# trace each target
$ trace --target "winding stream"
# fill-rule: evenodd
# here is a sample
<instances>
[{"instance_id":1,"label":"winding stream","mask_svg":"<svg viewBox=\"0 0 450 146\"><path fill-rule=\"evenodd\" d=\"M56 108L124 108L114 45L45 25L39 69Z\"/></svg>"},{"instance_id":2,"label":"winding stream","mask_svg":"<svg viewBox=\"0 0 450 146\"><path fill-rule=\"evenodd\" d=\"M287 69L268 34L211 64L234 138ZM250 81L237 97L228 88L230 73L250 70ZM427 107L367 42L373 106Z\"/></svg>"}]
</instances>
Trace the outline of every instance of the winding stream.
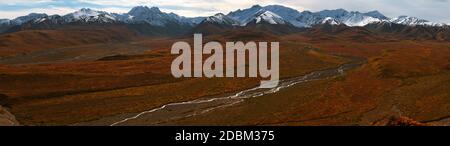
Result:
<instances>
[{"instance_id":1,"label":"winding stream","mask_svg":"<svg viewBox=\"0 0 450 146\"><path fill-rule=\"evenodd\" d=\"M249 98L259 97L264 95L276 93L282 89L291 87L292 86L298 84L316 80L321 80L339 76L343 75L347 71L358 67L363 63L357 62L359 63L351 63L342 65L337 68L328 69L319 71L315 71L303 76L293 78L280 81L279 86L274 88L268 89L262 89L258 88L258 87L242 91L232 95L219 97L198 99L192 101L173 103L167 104L158 108L153 109L142 112L137 114L133 116L123 118L111 124L110 126L133 125L157 125L166 122L179 119L186 118L206 113L219 108L229 107L242 102L246 99Z\"/></svg>"}]
</instances>

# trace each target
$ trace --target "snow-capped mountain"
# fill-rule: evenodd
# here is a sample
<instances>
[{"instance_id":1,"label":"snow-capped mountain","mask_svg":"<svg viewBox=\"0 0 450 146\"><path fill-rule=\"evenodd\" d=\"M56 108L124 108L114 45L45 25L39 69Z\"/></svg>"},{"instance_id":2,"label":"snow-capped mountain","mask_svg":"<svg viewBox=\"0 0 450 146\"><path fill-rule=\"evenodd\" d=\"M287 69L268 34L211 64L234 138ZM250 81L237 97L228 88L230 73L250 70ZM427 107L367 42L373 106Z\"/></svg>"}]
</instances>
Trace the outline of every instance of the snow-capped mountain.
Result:
<instances>
[{"instance_id":1,"label":"snow-capped mountain","mask_svg":"<svg viewBox=\"0 0 450 146\"><path fill-rule=\"evenodd\" d=\"M255 22L257 24L265 23L272 24L281 24L283 25L288 23L283 19L283 18L276 14L270 11L264 11L256 17L254 18L252 22Z\"/></svg>"},{"instance_id":2,"label":"snow-capped mountain","mask_svg":"<svg viewBox=\"0 0 450 146\"><path fill-rule=\"evenodd\" d=\"M87 22L106 23L112 23L116 21L118 19L113 14L106 12L102 11L98 11L87 8L83 8L78 11L68 14L64 16L63 17L66 23L75 22Z\"/></svg>"},{"instance_id":3,"label":"snow-capped mountain","mask_svg":"<svg viewBox=\"0 0 450 146\"><path fill-rule=\"evenodd\" d=\"M373 11L365 13L364 14L364 15L369 16L375 18L382 19L380 20L385 20L389 19L389 18L385 16L378 11Z\"/></svg>"},{"instance_id":4,"label":"snow-capped mountain","mask_svg":"<svg viewBox=\"0 0 450 146\"><path fill-rule=\"evenodd\" d=\"M265 14L270 15L271 15L275 17L279 17L283 19L284 22L287 22L295 26L300 27L304 27L304 25L300 22L296 20L299 15L301 13L294 9L278 5L271 5L263 7L259 5L255 5L250 8L247 9L234 11L229 13L228 16L238 21L244 26L248 23L256 19L266 12L270 12ZM278 18L274 18L279 20L276 21L280 21Z\"/></svg>"},{"instance_id":5,"label":"snow-capped mountain","mask_svg":"<svg viewBox=\"0 0 450 146\"><path fill-rule=\"evenodd\" d=\"M249 23L252 22L261 23L266 22L269 24L286 24L287 22L291 23L291 22L287 20L295 20L295 17L300 13L296 10L287 7L276 5L271 5L264 7L263 7L259 5L255 5L250 8L231 12L225 16L233 21L238 22L241 26L245 26ZM284 15L282 16L279 15Z\"/></svg>"},{"instance_id":6,"label":"snow-capped mountain","mask_svg":"<svg viewBox=\"0 0 450 146\"><path fill-rule=\"evenodd\" d=\"M298 27L302 27L302 23L299 21L297 19L300 14L300 12L294 9L278 5L270 5L263 8L267 11L268 11L272 12L277 15L284 19L286 21L293 25Z\"/></svg>"},{"instance_id":7,"label":"snow-capped mountain","mask_svg":"<svg viewBox=\"0 0 450 146\"><path fill-rule=\"evenodd\" d=\"M25 16L21 16L16 18L12 20L11 21L12 24L16 25L20 25L27 22L37 19L44 17L47 17L47 14L33 13L30 14Z\"/></svg>"},{"instance_id":8,"label":"snow-capped mountain","mask_svg":"<svg viewBox=\"0 0 450 146\"><path fill-rule=\"evenodd\" d=\"M351 12L337 19L339 20L344 24L345 24L348 26L362 26L366 25L370 23L378 22L382 21L381 19L372 17L362 13L358 12Z\"/></svg>"},{"instance_id":9,"label":"snow-capped mountain","mask_svg":"<svg viewBox=\"0 0 450 146\"><path fill-rule=\"evenodd\" d=\"M127 13L120 14L94 10L87 8L83 8L77 11L62 16L64 23L122 23L136 24L139 23L146 23L153 26L163 26L169 23L173 24L176 23L182 25L195 25L199 23L205 19L204 17L199 17L191 18L183 17L173 13L165 13L159 10L159 8L155 7L150 8L145 6L139 6L132 9ZM20 25L27 22L39 23L49 19L60 18L55 16L51 17L45 14L30 13L30 15L24 16L11 20L11 24ZM5 18L4 23L8 22ZM54 21L60 21L58 20L51 20Z\"/></svg>"},{"instance_id":10,"label":"snow-capped mountain","mask_svg":"<svg viewBox=\"0 0 450 146\"><path fill-rule=\"evenodd\" d=\"M327 18L323 19L321 23L324 24L338 25L341 24L339 21L334 18L330 17L325 17Z\"/></svg>"},{"instance_id":11,"label":"snow-capped mountain","mask_svg":"<svg viewBox=\"0 0 450 146\"><path fill-rule=\"evenodd\" d=\"M34 26L41 24L48 26L53 26L61 24L76 23L83 23L94 24L98 23L103 24L108 23L127 24L142 27L146 26L165 27L172 29L185 29L197 27L203 22L208 23L224 24L231 26L245 26L251 23L262 23L294 26L299 28L310 27L321 24L326 24L337 25L344 24L348 26L364 26L369 24L381 22L413 26L419 25L436 26L443 26L449 24L439 23L435 23L414 17L402 16L395 18L389 18L377 11L372 11L365 13L355 11L350 12L343 9L327 10L316 12L305 11L301 12L297 10L288 7L277 5L261 6L257 4L249 8L233 11L225 15L221 13L208 17L195 17L191 18L180 16L176 14L163 12L157 7L138 6L133 8L127 13L120 14L94 10L88 8L84 8L72 13L67 14L63 16L55 15L49 16L46 14L33 13L10 20L6 19L0 19L0 25L4 30L13 26L21 25L27 23L33 23L28 26ZM144 29L147 30L157 30L155 29Z\"/></svg>"},{"instance_id":12,"label":"snow-capped mountain","mask_svg":"<svg viewBox=\"0 0 450 146\"><path fill-rule=\"evenodd\" d=\"M133 23L139 23L144 22L152 25L161 26L165 25L168 21L176 21L176 18L173 18L173 16L163 13L156 7L148 8L150 7L142 6L138 6L140 7L135 7L132 9L126 14L125 15L129 17L125 17L130 19L126 20L127 21Z\"/></svg>"},{"instance_id":13,"label":"snow-capped mountain","mask_svg":"<svg viewBox=\"0 0 450 146\"><path fill-rule=\"evenodd\" d=\"M300 13L299 17L296 18L296 21L298 21L298 25L296 25L294 26L301 27L310 27L317 24L322 24L326 18L331 18L336 19L332 17L327 17L319 15L319 14L308 11L304 11Z\"/></svg>"},{"instance_id":14,"label":"snow-capped mountain","mask_svg":"<svg viewBox=\"0 0 450 146\"><path fill-rule=\"evenodd\" d=\"M235 26L239 26L240 24L240 22L221 13L219 13L213 16L208 17L201 23L211 23L221 25Z\"/></svg>"},{"instance_id":15,"label":"snow-capped mountain","mask_svg":"<svg viewBox=\"0 0 450 146\"><path fill-rule=\"evenodd\" d=\"M416 25L421 25L442 26L447 24L439 23L433 23L426 20L420 19L413 17L406 17L404 16L397 18L392 19L387 17L378 11L372 11L365 13L358 12L356 11L350 12L343 9L329 10L325 10L313 13L314 12L306 11L300 12L294 9L278 5L271 5L263 7L258 5L255 5L247 9L234 11L229 13L228 16L239 21L243 25L244 25L258 17L257 14L269 11L281 17L285 21L297 27L310 27L314 25L326 23L336 25L340 24L344 24L348 26L364 26L371 23L384 22L389 22L393 23L413 26Z\"/></svg>"},{"instance_id":16,"label":"snow-capped mountain","mask_svg":"<svg viewBox=\"0 0 450 146\"><path fill-rule=\"evenodd\" d=\"M349 12L343 9L337 9L335 10L326 10L315 13L324 19L334 18L333 19L339 24L344 24L348 26L362 26L366 25L370 23L378 22L382 21L387 18L387 17L383 15L377 11L372 11L367 13L353 12ZM324 22L324 20L321 21Z\"/></svg>"},{"instance_id":17,"label":"snow-capped mountain","mask_svg":"<svg viewBox=\"0 0 450 146\"><path fill-rule=\"evenodd\" d=\"M259 14L269 11L278 16L282 18L284 21L297 27L310 27L314 25L326 23L331 24L344 24L350 26L363 26L371 23L383 21L388 21L389 18L377 11L373 11L365 13L355 12L349 12L343 9L329 10L325 10L313 13L314 12L306 11L300 12L294 9L278 5L271 5L263 7L258 5L255 5L247 9L234 11L229 13L228 16L238 21L243 25L245 25L259 16Z\"/></svg>"},{"instance_id":18,"label":"snow-capped mountain","mask_svg":"<svg viewBox=\"0 0 450 146\"><path fill-rule=\"evenodd\" d=\"M64 17L57 15L52 15L50 16L46 16L35 19L32 21L31 22L31 23L36 24L46 23L47 24L62 24L66 23L66 19L65 21Z\"/></svg>"},{"instance_id":19,"label":"snow-capped mountain","mask_svg":"<svg viewBox=\"0 0 450 146\"><path fill-rule=\"evenodd\" d=\"M447 24L441 23L436 23L414 17L404 16L398 16L400 17L390 19L389 21L393 23L407 25L413 26L420 25L437 26L442 26Z\"/></svg>"},{"instance_id":20,"label":"snow-capped mountain","mask_svg":"<svg viewBox=\"0 0 450 146\"><path fill-rule=\"evenodd\" d=\"M159 8L155 7L150 8L146 6L138 6L130 10L127 14L123 14L122 19L119 20L129 23L140 23L144 22L149 24L152 25L159 26L163 26L169 23L177 23L183 25L192 25L200 23L198 22L200 18L189 18L183 17L173 13L166 13L162 12Z\"/></svg>"},{"instance_id":21,"label":"snow-capped mountain","mask_svg":"<svg viewBox=\"0 0 450 146\"><path fill-rule=\"evenodd\" d=\"M242 10L239 9L239 10L232 12L231 12L226 16L228 16L238 21L242 24L247 24L249 22L254 19L255 15L263 9L264 8L258 5L255 5L250 8Z\"/></svg>"}]
</instances>

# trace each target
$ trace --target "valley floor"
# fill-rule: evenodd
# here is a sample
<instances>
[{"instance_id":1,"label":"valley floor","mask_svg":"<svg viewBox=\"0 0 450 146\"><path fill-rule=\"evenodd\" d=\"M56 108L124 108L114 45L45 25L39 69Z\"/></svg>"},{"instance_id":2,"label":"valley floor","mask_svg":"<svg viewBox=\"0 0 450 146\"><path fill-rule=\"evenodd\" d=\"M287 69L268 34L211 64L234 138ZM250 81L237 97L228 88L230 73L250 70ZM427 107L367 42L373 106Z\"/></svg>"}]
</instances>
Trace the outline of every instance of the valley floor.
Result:
<instances>
[{"instance_id":1,"label":"valley floor","mask_svg":"<svg viewBox=\"0 0 450 146\"><path fill-rule=\"evenodd\" d=\"M449 125L450 105L450 42L396 40L372 41L352 40L337 38L322 38L323 40L295 34L275 38L280 41L280 71L282 79L290 79L303 76L316 71L336 68L357 58L363 58L367 61L359 67L346 71L344 75L305 82L282 89L276 93L240 100L234 104L218 104L201 105L205 108L213 110L181 118L173 118L172 114L190 112L181 106L169 108L167 113L156 113L145 120L127 123L122 121L144 111L156 109L166 104L200 100L208 98L229 96L246 89L251 89L259 84L259 80L246 78L233 79L221 78L210 79L202 78L194 78L176 79L171 76L170 68L171 62L176 56L170 55L170 47L172 43L180 40L193 41L189 39L141 38L129 41L53 47L49 49L42 48L28 53L9 56L0 60L0 104L9 108L19 122L24 125L109 125L113 124L122 125L386 125L392 117L408 117L421 123L433 125ZM215 35L206 37L204 41L215 40L226 42L227 38ZM256 40L273 40L269 37ZM158 122L149 122L156 118ZM233 37L243 36L240 34Z\"/></svg>"}]
</instances>

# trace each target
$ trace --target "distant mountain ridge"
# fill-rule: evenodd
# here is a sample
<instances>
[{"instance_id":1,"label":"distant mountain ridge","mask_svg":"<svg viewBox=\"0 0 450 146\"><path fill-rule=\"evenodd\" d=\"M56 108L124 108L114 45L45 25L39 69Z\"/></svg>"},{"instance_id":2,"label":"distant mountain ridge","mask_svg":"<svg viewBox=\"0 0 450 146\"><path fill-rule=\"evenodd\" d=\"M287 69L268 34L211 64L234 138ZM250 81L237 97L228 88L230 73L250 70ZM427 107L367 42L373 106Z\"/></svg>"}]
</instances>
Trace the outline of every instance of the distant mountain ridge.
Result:
<instances>
[{"instance_id":1,"label":"distant mountain ridge","mask_svg":"<svg viewBox=\"0 0 450 146\"><path fill-rule=\"evenodd\" d=\"M144 32L148 32L162 34L168 31L180 31L185 32L190 29L211 24L212 25L226 28L235 27L243 27L253 23L257 24L262 23L270 25L287 25L299 28L307 28L323 24L339 25L343 24L351 27L358 26L365 26L369 24L382 22L412 26L420 25L423 26L437 26L435 27L447 26L447 24L441 23L436 23L414 17L404 16L400 16L396 18L389 18L378 11L372 11L365 13L354 11L350 12L344 9L326 10L315 12L305 11L301 12L291 8L279 5L273 5L265 6L255 5L249 8L233 11L225 15L221 13L208 17L185 17L172 13L167 13L163 12L157 7L138 6L133 8L127 13L120 14L101 11L85 8L79 10L62 16L58 15L50 15L37 13L33 13L10 20L6 19L0 19L0 33L7 31L21 30L24 25L33 28L55 27L66 24L125 24Z\"/></svg>"}]
</instances>

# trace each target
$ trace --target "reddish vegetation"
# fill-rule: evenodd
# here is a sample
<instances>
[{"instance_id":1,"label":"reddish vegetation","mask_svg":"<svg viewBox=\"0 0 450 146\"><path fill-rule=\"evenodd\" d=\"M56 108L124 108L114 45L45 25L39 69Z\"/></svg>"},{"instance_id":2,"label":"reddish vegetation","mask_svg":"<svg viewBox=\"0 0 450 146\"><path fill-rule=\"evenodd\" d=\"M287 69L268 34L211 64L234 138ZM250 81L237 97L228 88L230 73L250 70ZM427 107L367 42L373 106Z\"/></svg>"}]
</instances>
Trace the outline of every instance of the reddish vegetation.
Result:
<instances>
[{"instance_id":1,"label":"reddish vegetation","mask_svg":"<svg viewBox=\"0 0 450 146\"><path fill-rule=\"evenodd\" d=\"M9 34L0 35L0 57L19 55L20 54L25 54L40 50L47 49L72 46L92 44L99 43L103 43L132 40L130 39L136 35L125 27L118 26L116 27L83 27L79 28L75 27L71 27L62 29L50 30L27 30Z\"/></svg>"},{"instance_id":2,"label":"reddish vegetation","mask_svg":"<svg viewBox=\"0 0 450 146\"><path fill-rule=\"evenodd\" d=\"M343 27L331 28L324 26L310 31L286 35L270 33L261 29L247 29L227 31L222 34L206 36L204 42L213 41L281 41L280 70L282 78L286 78L300 76L312 71L335 67L343 63L359 58L367 59L366 64L342 77L309 83L293 87L277 94L249 100L243 104L188 119L172 122L176 124L268 125L376 125L392 115L404 115L419 121L438 121L450 115L449 87L450 83L450 43L430 40L422 41L407 40L403 38L394 38L371 33L364 29ZM93 28L88 29L70 28L51 30L29 30L0 36L0 57L5 58L19 58L28 63L0 64L0 104L9 107L19 121L27 125L62 125L78 123L126 113L133 113L157 107L169 103L196 99L202 97L224 94L256 86L259 80L254 79L174 79L170 73L171 60L176 56L170 55L169 49L174 42L182 40L192 42L191 37L181 38L137 38L133 32L121 27ZM91 57L92 54L81 54L88 59L73 60L71 51L51 52L62 47L73 49L79 49L87 44L94 44L87 49L100 54L108 51L106 44L112 44L121 51L136 48L146 48L143 52L132 53L125 51L103 53L109 55ZM388 121L389 125L422 125L407 118L402 117ZM27 58L29 54L38 51L43 51L42 62L33 63L34 56ZM59 57L71 56L67 60L51 62L53 52Z\"/></svg>"},{"instance_id":3,"label":"reddish vegetation","mask_svg":"<svg viewBox=\"0 0 450 146\"><path fill-rule=\"evenodd\" d=\"M367 42L356 39L345 33L336 33L328 36L321 35L310 37L304 34L294 34L281 37L286 41L298 41L309 47L333 54L367 58L367 63L360 68L350 72L346 76L327 81L311 83L294 87L273 95L269 95L250 100L244 103L230 108L222 109L200 116L168 122L167 125L185 124L190 125L324 125L388 125L426 125L414 121L434 122L439 120L438 124L443 124L450 114L450 90L450 75L449 70L450 62L449 42L435 41L427 41L397 40L376 39ZM416 120L411 120L403 117L392 120L388 119L393 115L404 115ZM268 109L258 109L263 106Z\"/></svg>"}]
</instances>

